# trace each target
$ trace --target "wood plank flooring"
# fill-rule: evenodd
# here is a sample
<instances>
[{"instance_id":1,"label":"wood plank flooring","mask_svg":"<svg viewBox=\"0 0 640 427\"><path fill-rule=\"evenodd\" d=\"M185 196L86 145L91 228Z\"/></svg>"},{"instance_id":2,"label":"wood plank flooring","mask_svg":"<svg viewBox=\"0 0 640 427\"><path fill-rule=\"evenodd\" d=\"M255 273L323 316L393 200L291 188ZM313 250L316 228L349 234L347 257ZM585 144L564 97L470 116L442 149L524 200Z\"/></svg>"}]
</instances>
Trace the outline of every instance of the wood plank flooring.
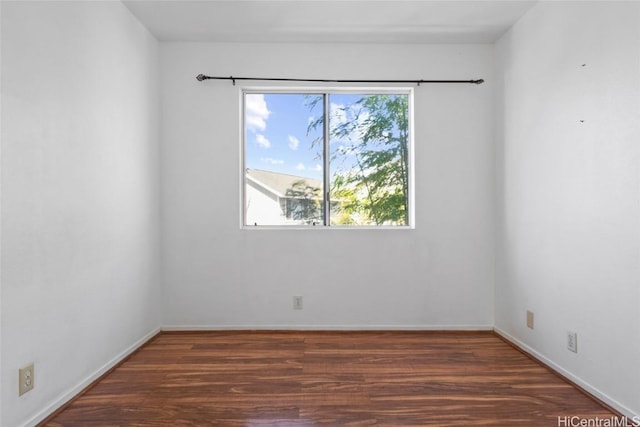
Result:
<instances>
[{"instance_id":1,"label":"wood plank flooring","mask_svg":"<svg viewBox=\"0 0 640 427\"><path fill-rule=\"evenodd\" d=\"M404 332L226 331L194 333L161 333L51 420L42 424L48 426L340 426L505 426L545 427L558 426L558 417L609 418L614 414L490 332L464 333Z\"/></svg>"}]
</instances>

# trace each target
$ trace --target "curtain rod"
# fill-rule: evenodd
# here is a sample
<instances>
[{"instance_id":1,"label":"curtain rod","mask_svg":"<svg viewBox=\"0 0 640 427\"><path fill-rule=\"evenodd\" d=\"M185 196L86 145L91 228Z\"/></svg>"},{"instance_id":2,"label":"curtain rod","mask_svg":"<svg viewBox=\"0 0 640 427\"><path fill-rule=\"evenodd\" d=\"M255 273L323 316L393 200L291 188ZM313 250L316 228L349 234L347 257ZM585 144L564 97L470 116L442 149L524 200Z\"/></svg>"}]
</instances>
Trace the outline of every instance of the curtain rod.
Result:
<instances>
[{"instance_id":1,"label":"curtain rod","mask_svg":"<svg viewBox=\"0 0 640 427\"><path fill-rule=\"evenodd\" d=\"M425 83L455 83L478 84L482 84L485 79L469 80L353 80L331 79L312 79L290 78L262 78L258 77L210 76L200 74L195 78L199 81L202 81L211 79L216 80L231 80L234 86L237 80L268 81L303 82L339 83L411 83L419 85Z\"/></svg>"}]
</instances>

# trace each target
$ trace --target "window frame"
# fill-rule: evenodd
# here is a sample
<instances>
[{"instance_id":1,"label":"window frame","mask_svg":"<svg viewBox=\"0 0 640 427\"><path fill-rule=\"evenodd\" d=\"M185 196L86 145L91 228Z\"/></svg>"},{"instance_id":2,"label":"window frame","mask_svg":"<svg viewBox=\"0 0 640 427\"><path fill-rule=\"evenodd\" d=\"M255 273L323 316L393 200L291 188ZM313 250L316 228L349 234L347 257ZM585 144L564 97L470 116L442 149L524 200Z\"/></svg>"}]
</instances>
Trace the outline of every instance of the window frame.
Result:
<instances>
[{"instance_id":1,"label":"window frame","mask_svg":"<svg viewBox=\"0 0 640 427\"><path fill-rule=\"evenodd\" d=\"M248 86L240 85L238 89L240 118L239 122L240 140L240 229L245 230L390 230L402 230L415 229L415 184L414 171L415 167L414 156L415 145L414 118L414 87L390 85L380 86L326 86L322 85L312 86ZM249 225L246 221L246 190L247 186L246 169L246 107L245 102L247 94L282 94L327 95L336 94L374 95L384 94L397 95L408 95L408 105L408 192L407 225L331 225L326 216L332 207L330 203L323 203L324 223L315 225L306 224ZM330 185L330 145L325 142L323 147L323 200ZM325 99L323 103L325 118L329 113L329 103ZM328 135L329 120L324 120L324 134Z\"/></svg>"}]
</instances>

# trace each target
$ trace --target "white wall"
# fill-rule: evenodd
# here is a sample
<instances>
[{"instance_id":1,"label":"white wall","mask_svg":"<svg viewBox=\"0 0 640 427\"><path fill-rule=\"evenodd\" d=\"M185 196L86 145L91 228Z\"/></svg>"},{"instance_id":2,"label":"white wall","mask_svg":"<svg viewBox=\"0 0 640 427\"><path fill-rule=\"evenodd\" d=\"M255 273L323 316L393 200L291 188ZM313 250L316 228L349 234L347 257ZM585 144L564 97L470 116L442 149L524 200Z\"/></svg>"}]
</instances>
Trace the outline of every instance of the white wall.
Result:
<instances>
[{"instance_id":1,"label":"white wall","mask_svg":"<svg viewBox=\"0 0 640 427\"><path fill-rule=\"evenodd\" d=\"M633 2L540 2L498 42L496 48L497 89L498 193L498 252L500 261L496 291L496 327L627 414L640 414L640 193L640 4ZM566 331L578 332L578 354L566 350ZM535 330L525 327L525 312L528 308L535 312Z\"/></svg>"},{"instance_id":2,"label":"white wall","mask_svg":"<svg viewBox=\"0 0 640 427\"><path fill-rule=\"evenodd\" d=\"M1 2L2 11L2 307L1 332L2 344L2 426L32 424L86 384L91 378L159 327L158 245L159 217L158 154L157 43L120 2ZM17 368L35 361L35 389L18 398Z\"/></svg>"},{"instance_id":3,"label":"white wall","mask_svg":"<svg viewBox=\"0 0 640 427\"><path fill-rule=\"evenodd\" d=\"M494 241L493 236L493 131L492 90L493 46L352 45L163 43L161 47L163 236L164 325L170 328L278 327L289 328L480 328L493 326ZM240 87L225 81L195 81L198 73L218 75L362 79L486 78L485 85L423 85L415 90L416 230L240 230ZM292 295L304 296L304 311L292 310Z\"/></svg>"},{"instance_id":4,"label":"white wall","mask_svg":"<svg viewBox=\"0 0 640 427\"><path fill-rule=\"evenodd\" d=\"M252 224L260 222L264 224L268 224L272 225L277 224L285 225L287 220L283 212L280 201L276 195L267 191L261 186L247 179L245 190L245 195L247 207L245 214L246 216L246 224Z\"/></svg>"},{"instance_id":5,"label":"white wall","mask_svg":"<svg viewBox=\"0 0 640 427\"><path fill-rule=\"evenodd\" d=\"M0 384L3 384L2 369L2 330L1 326L2 314L2 273L1 269L2 249L1 239L2 233L2 223L1 219L2 213L2 199L1 195L2 183L2 119L2 106L3 102L1 102L3 98L2 71L2 41L1 37L2 33L2 5L0 4ZM2 387L0 387L0 425L2 418Z\"/></svg>"}]
</instances>

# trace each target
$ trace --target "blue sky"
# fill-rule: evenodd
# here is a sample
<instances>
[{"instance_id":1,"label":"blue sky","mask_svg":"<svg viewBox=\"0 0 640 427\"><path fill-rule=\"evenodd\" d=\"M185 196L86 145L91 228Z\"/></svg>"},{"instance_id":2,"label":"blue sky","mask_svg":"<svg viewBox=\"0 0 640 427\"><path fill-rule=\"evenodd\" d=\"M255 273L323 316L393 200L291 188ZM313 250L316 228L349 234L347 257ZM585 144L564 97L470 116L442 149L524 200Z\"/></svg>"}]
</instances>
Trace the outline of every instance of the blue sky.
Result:
<instances>
[{"instance_id":1,"label":"blue sky","mask_svg":"<svg viewBox=\"0 0 640 427\"><path fill-rule=\"evenodd\" d=\"M245 161L248 168L268 170L313 178L322 178L322 158L317 156L322 150L321 145L311 146L312 141L322 134L321 128L307 136L307 127L310 121L322 115L322 103L317 104L312 111L306 104L308 101L304 94L246 94L245 105Z\"/></svg>"},{"instance_id":2,"label":"blue sky","mask_svg":"<svg viewBox=\"0 0 640 427\"><path fill-rule=\"evenodd\" d=\"M322 180L322 143L311 146L314 140L322 135L322 125L307 135L308 124L323 115L323 106L321 101L310 107L310 99L317 95L274 93L251 93L245 95L245 164L247 168L266 170ZM353 104L365 95L359 94L331 94L329 98L330 122L332 129L340 124L354 121L365 123L370 113ZM356 155L362 135L358 129L342 139L331 138L331 154L341 153L331 165L331 174L342 173L356 166ZM376 149L375 142L368 149Z\"/></svg>"},{"instance_id":3,"label":"blue sky","mask_svg":"<svg viewBox=\"0 0 640 427\"><path fill-rule=\"evenodd\" d=\"M321 126L307 136L307 128L310 122L322 116L323 112L322 102L317 103L312 109L309 105L309 97L302 94L268 94L246 94L245 103L245 161L248 168L267 170L318 179L322 179L322 146L318 144L312 148L312 141L323 134ZM346 107L363 96L356 94L331 94L330 99L330 124L334 126L353 118L353 111ZM332 151L357 142L358 136L353 134L351 142L332 140ZM350 167L348 158L343 158L341 166ZM360 119L367 117L365 113Z\"/></svg>"}]
</instances>

